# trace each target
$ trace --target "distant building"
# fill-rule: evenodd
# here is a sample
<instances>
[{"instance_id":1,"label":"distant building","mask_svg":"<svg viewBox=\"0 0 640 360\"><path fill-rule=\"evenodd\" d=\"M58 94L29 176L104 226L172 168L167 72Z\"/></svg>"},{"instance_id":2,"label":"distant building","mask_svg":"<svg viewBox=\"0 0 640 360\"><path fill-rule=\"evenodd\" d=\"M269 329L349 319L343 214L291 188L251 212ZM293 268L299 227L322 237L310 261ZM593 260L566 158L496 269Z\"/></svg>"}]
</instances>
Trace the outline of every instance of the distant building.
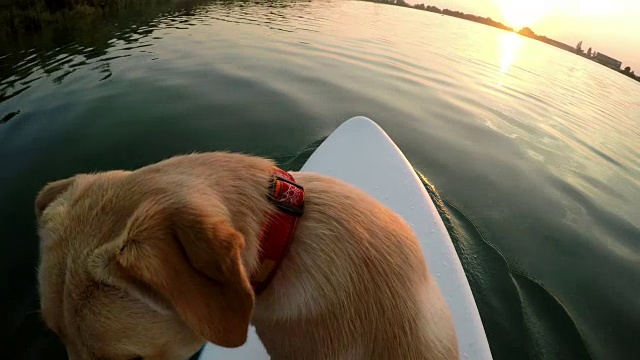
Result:
<instances>
[{"instance_id":1,"label":"distant building","mask_svg":"<svg viewBox=\"0 0 640 360\"><path fill-rule=\"evenodd\" d=\"M575 52L576 48L561 42L548 38L543 36L543 41L549 44L557 47L570 52Z\"/></svg>"},{"instance_id":2,"label":"distant building","mask_svg":"<svg viewBox=\"0 0 640 360\"><path fill-rule=\"evenodd\" d=\"M597 53L595 57L595 60L601 64L602 64L615 70L620 70L622 65L622 62L601 53Z\"/></svg>"}]
</instances>

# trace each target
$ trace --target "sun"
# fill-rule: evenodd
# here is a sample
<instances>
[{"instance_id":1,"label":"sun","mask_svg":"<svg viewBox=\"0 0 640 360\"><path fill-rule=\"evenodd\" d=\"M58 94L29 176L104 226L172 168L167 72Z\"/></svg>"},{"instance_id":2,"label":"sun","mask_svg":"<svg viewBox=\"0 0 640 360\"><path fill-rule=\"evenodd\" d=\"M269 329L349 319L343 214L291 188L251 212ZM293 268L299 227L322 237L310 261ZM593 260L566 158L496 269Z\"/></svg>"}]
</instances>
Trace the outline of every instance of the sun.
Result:
<instances>
[{"instance_id":1,"label":"sun","mask_svg":"<svg viewBox=\"0 0 640 360\"><path fill-rule=\"evenodd\" d=\"M533 25L551 11L553 10L554 2L550 0L494 0L498 5L507 24L517 30Z\"/></svg>"}]
</instances>

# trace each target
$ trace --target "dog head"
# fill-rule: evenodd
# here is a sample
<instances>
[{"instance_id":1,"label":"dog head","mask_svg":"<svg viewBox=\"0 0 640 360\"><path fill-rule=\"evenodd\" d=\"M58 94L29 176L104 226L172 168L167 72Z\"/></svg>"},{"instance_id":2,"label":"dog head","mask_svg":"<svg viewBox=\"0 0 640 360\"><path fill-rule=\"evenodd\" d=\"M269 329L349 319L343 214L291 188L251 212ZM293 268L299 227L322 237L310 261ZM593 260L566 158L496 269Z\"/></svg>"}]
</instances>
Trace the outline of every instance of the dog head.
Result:
<instances>
[{"instance_id":1,"label":"dog head","mask_svg":"<svg viewBox=\"0 0 640 360\"><path fill-rule=\"evenodd\" d=\"M207 341L226 347L236 347L245 343L255 298L240 255L244 246L243 236L231 225L227 209L210 188L185 178L121 171L81 175L47 184L39 193L35 204L41 251L39 282L42 315L45 322L65 343L70 358L85 359L186 358L195 352Z\"/></svg>"}]
</instances>

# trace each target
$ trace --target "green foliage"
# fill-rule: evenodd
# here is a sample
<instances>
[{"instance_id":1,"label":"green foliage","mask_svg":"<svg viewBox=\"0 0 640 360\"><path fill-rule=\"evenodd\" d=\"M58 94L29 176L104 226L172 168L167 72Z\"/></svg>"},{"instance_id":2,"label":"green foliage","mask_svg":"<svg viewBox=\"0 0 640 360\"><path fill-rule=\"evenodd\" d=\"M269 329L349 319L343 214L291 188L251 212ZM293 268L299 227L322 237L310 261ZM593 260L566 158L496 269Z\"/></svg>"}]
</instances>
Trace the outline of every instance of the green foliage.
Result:
<instances>
[{"instance_id":1,"label":"green foliage","mask_svg":"<svg viewBox=\"0 0 640 360\"><path fill-rule=\"evenodd\" d=\"M161 3L167 3L172 0L48 0L0 0L0 36L11 36L24 33L33 33L52 23L59 23L76 19L83 19L99 17L106 13L134 8L140 8Z\"/></svg>"}]
</instances>

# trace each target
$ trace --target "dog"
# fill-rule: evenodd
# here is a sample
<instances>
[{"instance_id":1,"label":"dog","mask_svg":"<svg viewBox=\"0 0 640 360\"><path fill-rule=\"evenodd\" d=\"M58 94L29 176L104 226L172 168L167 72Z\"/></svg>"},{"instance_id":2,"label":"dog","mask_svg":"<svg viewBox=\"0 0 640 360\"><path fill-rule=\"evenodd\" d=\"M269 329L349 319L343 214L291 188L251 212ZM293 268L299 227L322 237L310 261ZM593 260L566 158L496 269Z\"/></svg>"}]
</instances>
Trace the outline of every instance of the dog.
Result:
<instances>
[{"instance_id":1,"label":"dog","mask_svg":"<svg viewBox=\"0 0 640 360\"><path fill-rule=\"evenodd\" d=\"M69 359L186 359L200 349L206 341L225 347L238 347L246 342L249 327L252 323L271 359L407 359L459 359L458 346L450 310L428 269L418 241L410 226L398 215L356 187L342 181L313 173L299 172L285 173L269 159L233 153L214 152L176 156L134 171L112 171L79 175L47 184L38 194L35 205L40 243L39 288L43 321L64 341ZM265 247L276 255L265 260ZM273 225L275 219L285 220L286 225Z\"/></svg>"}]
</instances>

